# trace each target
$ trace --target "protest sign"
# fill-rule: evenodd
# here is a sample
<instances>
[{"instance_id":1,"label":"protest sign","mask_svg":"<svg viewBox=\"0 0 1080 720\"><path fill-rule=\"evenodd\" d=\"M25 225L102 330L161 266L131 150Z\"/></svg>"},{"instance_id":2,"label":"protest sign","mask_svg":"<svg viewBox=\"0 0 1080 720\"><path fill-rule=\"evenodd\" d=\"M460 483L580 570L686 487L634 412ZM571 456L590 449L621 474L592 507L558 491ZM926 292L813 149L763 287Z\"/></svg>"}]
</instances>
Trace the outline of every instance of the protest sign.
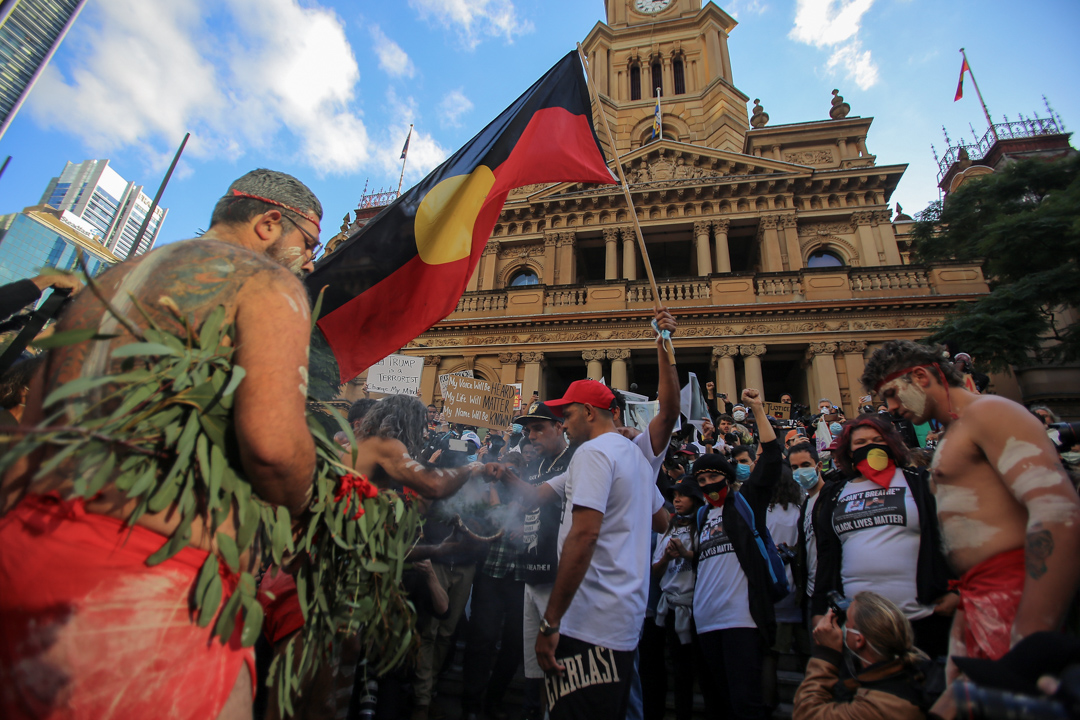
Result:
<instances>
[{"instance_id":1,"label":"protest sign","mask_svg":"<svg viewBox=\"0 0 1080 720\"><path fill-rule=\"evenodd\" d=\"M424 357L413 357L394 354L385 358L369 368L366 380L369 392L373 392L385 394L403 394L415 396L419 390L424 361Z\"/></svg>"},{"instance_id":2,"label":"protest sign","mask_svg":"<svg viewBox=\"0 0 1080 720\"><path fill-rule=\"evenodd\" d=\"M488 382L483 380L453 374L446 376L446 384L443 396L443 416L445 421L503 431L512 422L514 415L513 408L517 390L512 386Z\"/></svg>"},{"instance_id":3,"label":"protest sign","mask_svg":"<svg viewBox=\"0 0 1080 720\"><path fill-rule=\"evenodd\" d=\"M787 403L771 403L767 402L763 403L765 411L767 414L782 420L787 420L791 419L791 404Z\"/></svg>"},{"instance_id":4,"label":"protest sign","mask_svg":"<svg viewBox=\"0 0 1080 720\"><path fill-rule=\"evenodd\" d=\"M513 410L515 414L519 414L522 408L522 399L521 395L522 391L522 383L510 383L509 386L515 388L516 392L516 395L513 406Z\"/></svg>"},{"instance_id":5,"label":"protest sign","mask_svg":"<svg viewBox=\"0 0 1080 720\"><path fill-rule=\"evenodd\" d=\"M474 370L466 369L447 374L439 375L438 378L440 386L440 394L444 396L446 395L446 379L452 375L463 377L474 378Z\"/></svg>"}]
</instances>

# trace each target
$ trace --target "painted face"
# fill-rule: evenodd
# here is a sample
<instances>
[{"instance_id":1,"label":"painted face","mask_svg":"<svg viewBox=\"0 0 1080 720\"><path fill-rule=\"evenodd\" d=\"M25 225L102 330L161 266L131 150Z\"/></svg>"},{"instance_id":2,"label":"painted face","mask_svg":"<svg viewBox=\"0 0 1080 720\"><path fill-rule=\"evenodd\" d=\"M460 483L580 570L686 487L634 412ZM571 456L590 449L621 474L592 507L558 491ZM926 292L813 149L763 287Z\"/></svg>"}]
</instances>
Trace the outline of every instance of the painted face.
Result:
<instances>
[{"instance_id":1,"label":"painted face","mask_svg":"<svg viewBox=\"0 0 1080 720\"><path fill-rule=\"evenodd\" d=\"M917 424L924 421L926 417L927 396L924 389L908 377L901 377L884 384L880 390L889 411L911 420Z\"/></svg>"}]
</instances>

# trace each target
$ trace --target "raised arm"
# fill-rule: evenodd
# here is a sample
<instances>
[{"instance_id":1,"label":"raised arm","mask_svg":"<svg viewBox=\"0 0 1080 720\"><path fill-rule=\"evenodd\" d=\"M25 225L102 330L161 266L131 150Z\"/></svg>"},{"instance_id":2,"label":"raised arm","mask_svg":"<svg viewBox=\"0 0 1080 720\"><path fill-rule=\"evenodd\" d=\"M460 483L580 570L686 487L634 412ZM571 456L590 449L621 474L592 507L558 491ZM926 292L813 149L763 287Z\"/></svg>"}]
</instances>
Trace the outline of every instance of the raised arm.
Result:
<instances>
[{"instance_id":1,"label":"raised arm","mask_svg":"<svg viewBox=\"0 0 1080 720\"><path fill-rule=\"evenodd\" d=\"M285 506L294 515L302 511L308 502L315 465L314 444L305 416L310 325L307 296L298 280L282 268L249 283L241 293L236 314L236 364L247 372L235 393L234 418L241 460L246 474L259 496L268 502Z\"/></svg>"},{"instance_id":2,"label":"raised arm","mask_svg":"<svg viewBox=\"0 0 1080 720\"><path fill-rule=\"evenodd\" d=\"M1041 423L1031 414L1016 404L999 398L987 397L979 401L979 412L969 414L975 425L972 437L1019 502L1026 507L1029 516L1025 549L1027 573L1022 597L1013 625L1012 644L1033 632L1058 629L1080 582L1080 565L1075 561L1080 554L1080 502Z\"/></svg>"},{"instance_id":3,"label":"raised arm","mask_svg":"<svg viewBox=\"0 0 1080 720\"><path fill-rule=\"evenodd\" d=\"M451 469L429 468L411 456L404 444L393 438L370 438L363 445L361 452L372 452L376 463L393 479L417 491L422 497L435 499L447 497L453 494L472 477L483 474L484 465L478 462Z\"/></svg>"},{"instance_id":4,"label":"raised arm","mask_svg":"<svg viewBox=\"0 0 1080 720\"><path fill-rule=\"evenodd\" d=\"M659 413L650 421L649 428L653 454L658 455L666 450L672 433L680 414L680 391L676 367L671 364L664 348L662 339L659 335L656 340L659 373L658 392ZM673 335L677 328L677 324L674 318L666 308L662 308L656 312L655 319L661 330L669 330Z\"/></svg>"}]
</instances>

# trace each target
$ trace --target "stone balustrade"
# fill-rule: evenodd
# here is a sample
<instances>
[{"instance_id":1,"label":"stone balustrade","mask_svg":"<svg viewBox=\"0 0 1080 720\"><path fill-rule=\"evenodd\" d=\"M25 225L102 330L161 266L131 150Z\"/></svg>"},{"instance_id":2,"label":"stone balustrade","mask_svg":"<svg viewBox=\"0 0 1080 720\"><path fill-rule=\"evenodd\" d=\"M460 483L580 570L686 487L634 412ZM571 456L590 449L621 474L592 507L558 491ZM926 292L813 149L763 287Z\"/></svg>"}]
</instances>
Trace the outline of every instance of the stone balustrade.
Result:
<instances>
[{"instance_id":1,"label":"stone balustrade","mask_svg":"<svg viewBox=\"0 0 1080 720\"><path fill-rule=\"evenodd\" d=\"M905 265L901 266L820 268L781 273L730 273L690 278L668 278L658 283L659 301L668 307L726 307L751 305L939 295L956 296L986 293L988 288L979 265L967 263L946 263L929 267ZM602 281L583 285L530 286L505 290L470 292L461 298L453 315L480 317L614 311L640 308L654 303L648 281Z\"/></svg>"}]
</instances>

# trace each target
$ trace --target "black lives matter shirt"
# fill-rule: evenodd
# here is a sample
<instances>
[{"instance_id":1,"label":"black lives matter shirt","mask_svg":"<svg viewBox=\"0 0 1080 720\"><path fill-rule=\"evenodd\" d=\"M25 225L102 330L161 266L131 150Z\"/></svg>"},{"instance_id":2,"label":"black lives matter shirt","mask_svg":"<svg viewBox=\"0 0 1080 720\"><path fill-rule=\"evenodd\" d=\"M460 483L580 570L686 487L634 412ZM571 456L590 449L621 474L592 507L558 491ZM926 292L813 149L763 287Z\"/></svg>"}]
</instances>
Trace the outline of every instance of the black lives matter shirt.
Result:
<instances>
[{"instance_id":1,"label":"black lives matter shirt","mask_svg":"<svg viewBox=\"0 0 1080 720\"><path fill-rule=\"evenodd\" d=\"M919 513L903 472L898 468L889 487L885 488L869 480L849 482L841 492L832 518L833 528L842 542L841 574L845 595L850 598L864 589L875 592L894 602L911 621L932 613L932 607L920 605L916 599L917 562L921 539Z\"/></svg>"},{"instance_id":2,"label":"black lives matter shirt","mask_svg":"<svg viewBox=\"0 0 1080 720\"><path fill-rule=\"evenodd\" d=\"M541 585L555 582L558 564L558 536L562 513L561 503L551 502L540 507L527 511L525 515L522 540L524 545L521 555L521 565L525 582L532 585ZM574 452L574 448L568 447L561 455L553 459L541 459L535 466L531 466L526 481L533 485L539 485L566 472Z\"/></svg>"}]
</instances>

